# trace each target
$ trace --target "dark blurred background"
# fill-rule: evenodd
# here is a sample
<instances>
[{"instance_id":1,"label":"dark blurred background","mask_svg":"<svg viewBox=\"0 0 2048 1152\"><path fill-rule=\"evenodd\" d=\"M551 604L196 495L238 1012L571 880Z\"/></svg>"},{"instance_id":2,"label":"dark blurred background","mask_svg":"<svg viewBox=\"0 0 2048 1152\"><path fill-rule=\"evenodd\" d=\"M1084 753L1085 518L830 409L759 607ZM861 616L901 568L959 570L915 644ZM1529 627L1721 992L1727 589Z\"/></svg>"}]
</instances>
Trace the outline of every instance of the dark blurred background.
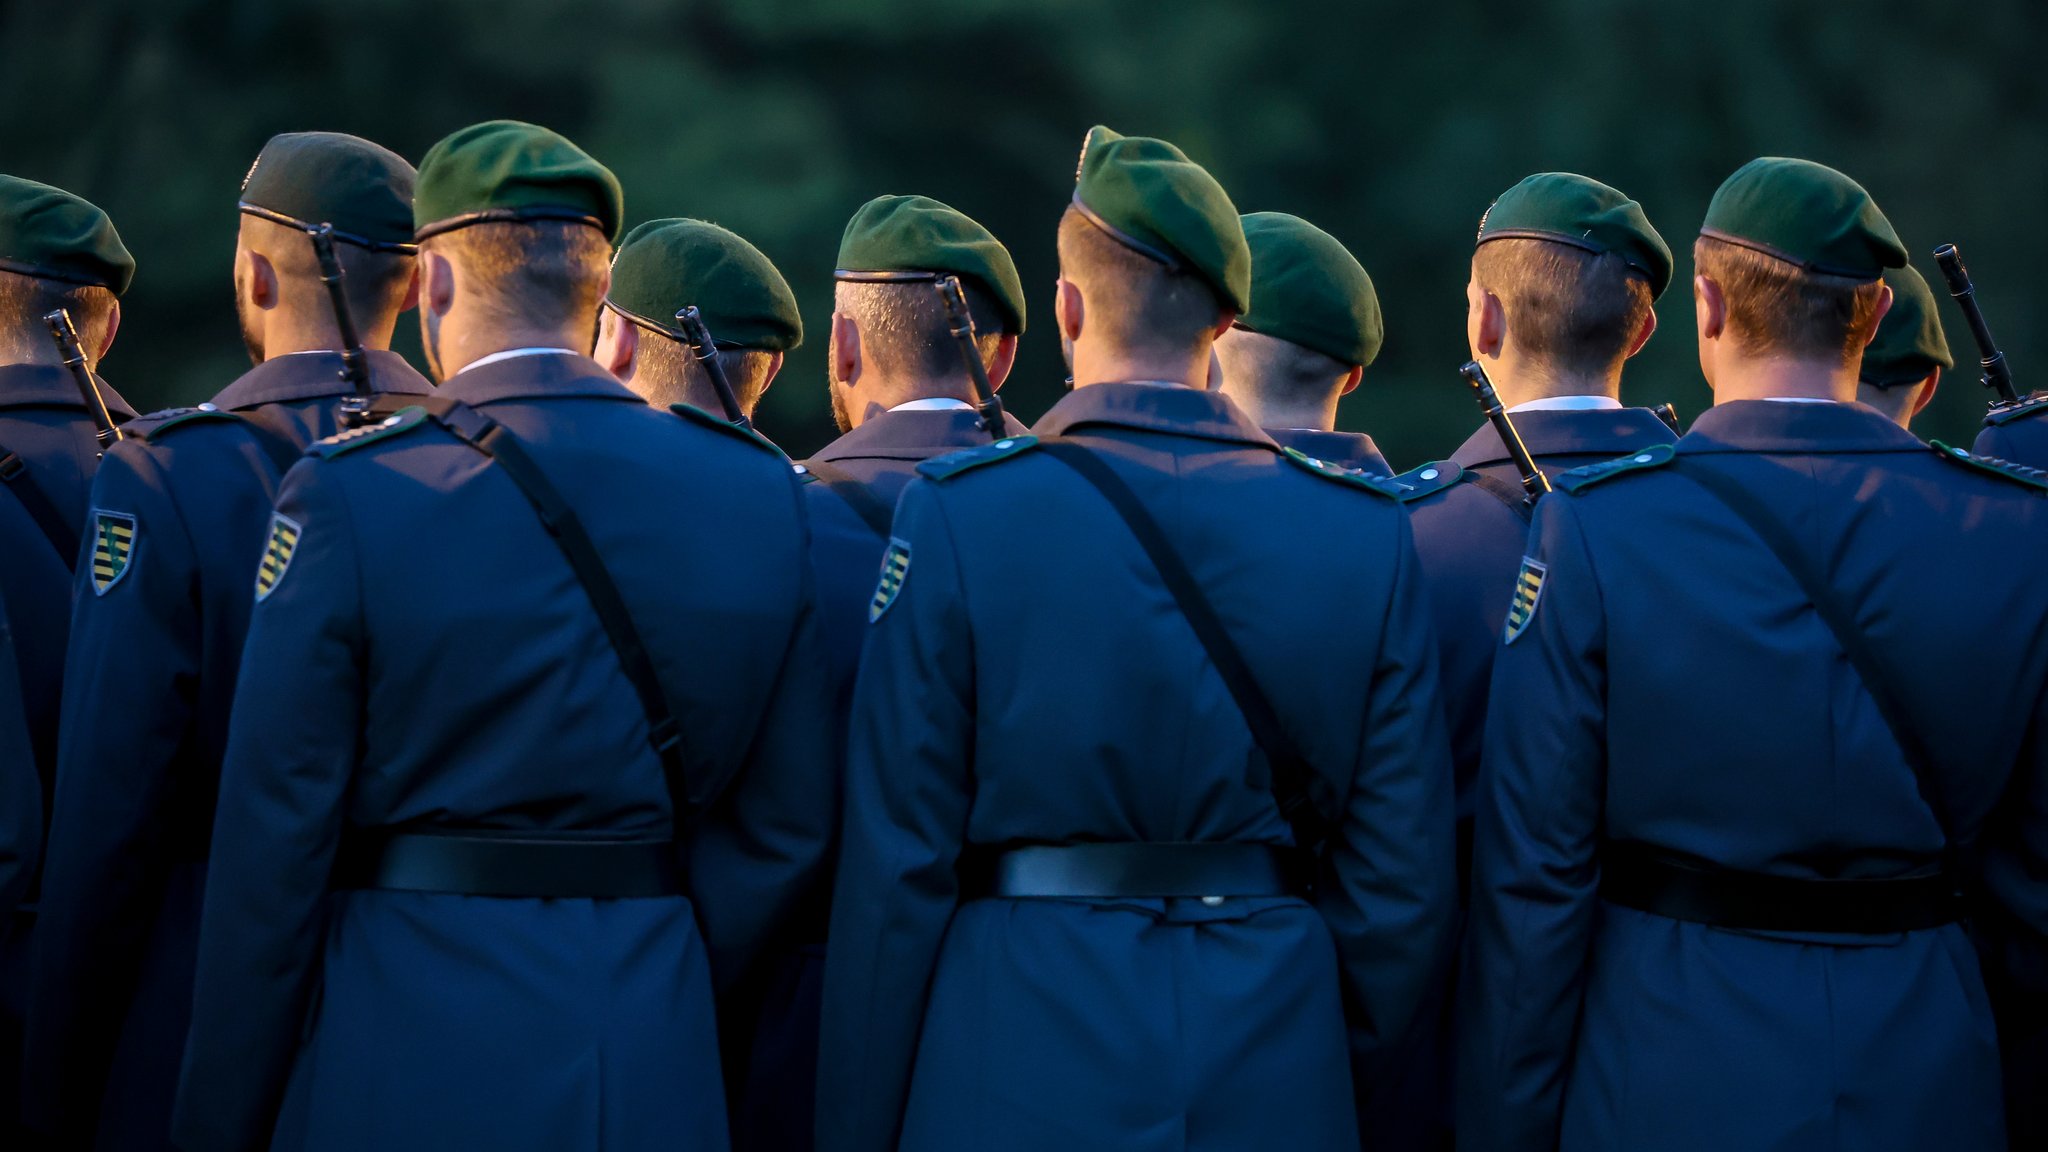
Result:
<instances>
[{"instance_id":1,"label":"dark blurred background","mask_svg":"<svg viewBox=\"0 0 2048 1152\"><path fill-rule=\"evenodd\" d=\"M1680 257L1680 278L1660 305L1661 330L1627 377L1630 402L1674 401L1689 419L1709 401L1694 358L1688 274L1691 237L1717 182L1755 154L1795 154L1839 166L1871 188L1934 283L1929 249L1959 243L2024 389L2048 385L2042 268L2048 240L2048 98L2038 59L2048 36L2048 3L1800 0L1670 4L1641 0L1447 0L1394 4L1213 0L609 0L0 0L0 170L72 188L109 210L141 265L106 373L141 409L202 400L245 368L228 289L238 184L264 139L278 131L320 128L363 134L417 160L438 137L473 120L515 116L562 130L614 169L625 183L628 223L671 214L714 219L748 236L784 269L803 305L808 336L763 404L763 430L801 456L833 434L822 387L834 256L842 223L864 199L887 191L932 194L981 219L1015 251L1034 313L1006 399L1028 421L1058 398L1064 373L1050 319L1054 225L1070 193L1078 145L1091 123L1170 138L1219 175L1241 210L1289 210L1347 241L1375 277L1386 313L1387 347L1343 412L1346 426L1373 431L1399 466L1446 454L1479 422L1454 368L1465 358L1462 291L1475 224L1493 196L1532 170L1571 169L1608 181L1641 200ZM1967 444L1985 404L1961 316L1943 303L1952 346L1962 361L1918 430ZM418 359L415 325L406 318L400 347Z\"/></svg>"}]
</instances>

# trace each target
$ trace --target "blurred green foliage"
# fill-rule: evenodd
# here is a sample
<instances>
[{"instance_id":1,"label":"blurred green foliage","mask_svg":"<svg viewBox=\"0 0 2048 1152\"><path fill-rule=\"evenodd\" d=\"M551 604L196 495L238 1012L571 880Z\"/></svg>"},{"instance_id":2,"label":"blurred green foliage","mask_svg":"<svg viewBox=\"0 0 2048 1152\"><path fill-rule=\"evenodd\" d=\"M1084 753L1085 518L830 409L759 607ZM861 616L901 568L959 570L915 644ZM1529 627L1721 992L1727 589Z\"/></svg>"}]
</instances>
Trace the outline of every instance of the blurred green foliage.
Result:
<instances>
[{"instance_id":1,"label":"blurred green foliage","mask_svg":"<svg viewBox=\"0 0 2048 1152\"><path fill-rule=\"evenodd\" d=\"M1446 454L1479 421L1453 369L1465 358L1462 290L1475 223L1493 196L1531 170L1582 170L1638 197L1680 254L1681 278L1659 307L1663 328L1628 376L1632 402L1674 401L1690 417L1709 400L1695 365L1688 288L1690 238L1718 180L1754 154L1804 155L1844 168L1872 189L1935 282L1927 251L1943 240L1961 245L2023 385L2048 386L2048 343L2039 332L2048 234L2026 216L2048 202L2048 89L2035 69L2048 33L2048 5L2021 0L1953 4L1888 0L1737 0L1699 5L1633 0L1440 0L1425 4L1193 0L620 0L588 5L551 0L0 0L0 170L72 187L110 210L141 264L108 375L142 407L203 399L244 368L228 293L236 188L262 142L275 131L321 128L364 134L415 158L450 129L504 115L555 126L613 166L626 185L629 221L688 214L720 221L756 241L795 284L812 334L763 405L763 428L799 456L829 439L822 350L838 231L855 206L883 191L932 194L980 218L1014 249L1037 317L1006 396L1027 420L1058 398L1063 372L1049 318L1054 226L1069 194L1078 143L1091 123L1171 138L1217 173L1243 210L1281 209L1312 218L1352 246L1373 274L1385 304L1387 348L1343 413L1347 426L1372 430L1399 465ZM1962 364L1919 430L1967 443L1983 406L1961 317L1944 304L1944 318Z\"/></svg>"}]
</instances>

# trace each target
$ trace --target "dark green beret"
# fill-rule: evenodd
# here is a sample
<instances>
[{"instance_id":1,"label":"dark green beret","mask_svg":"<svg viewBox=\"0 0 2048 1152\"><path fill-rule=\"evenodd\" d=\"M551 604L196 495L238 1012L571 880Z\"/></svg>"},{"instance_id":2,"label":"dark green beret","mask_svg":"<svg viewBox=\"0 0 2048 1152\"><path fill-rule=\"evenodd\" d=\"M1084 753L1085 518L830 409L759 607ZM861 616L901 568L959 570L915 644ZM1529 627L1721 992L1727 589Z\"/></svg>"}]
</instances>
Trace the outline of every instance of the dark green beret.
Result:
<instances>
[{"instance_id":1,"label":"dark green beret","mask_svg":"<svg viewBox=\"0 0 2048 1152\"><path fill-rule=\"evenodd\" d=\"M847 224L838 255L834 279L849 282L875 282L914 279L933 279L950 273L974 280L992 296L1004 319L1003 333L1020 334L1025 330L1026 306L1022 284L1009 251L980 223L937 200L915 195L883 195L864 204Z\"/></svg>"},{"instance_id":2,"label":"dark green beret","mask_svg":"<svg viewBox=\"0 0 2048 1152\"><path fill-rule=\"evenodd\" d=\"M340 133L308 132L276 135L264 147L244 180L239 207L246 214L309 231L323 223L332 225L335 239L373 250L410 252L413 248L413 198L417 172L404 158L370 141Z\"/></svg>"},{"instance_id":3,"label":"dark green beret","mask_svg":"<svg viewBox=\"0 0 2048 1152\"><path fill-rule=\"evenodd\" d=\"M1671 281L1674 264L1670 248L1648 220L1640 204L1608 185L1574 173L1550 172L1529 176L1500 196L1482 218L1476 244L1507 238L1526 238L1561 243L1597 254L1614 254L1647 278L1654 298L1661 296Z\"/></svg>"},{"instance_id":4,"label":"dark green beret","mask_svg":"<svg viewBox=\"0 0 2048 1152\"><path fill-rule=\"evenodd\" d=\"M0 270L49 280L108 287L118 296L126 291L133 278L135 263L106 214L92 203L58 188L15 177L0 175Z\"/></svg>"},{"instance_id":5,"label":"dark green beret","mask_svg":"<svg viewBox=\"0 0 2048 1152\"><path fill-rule=\"evenodd\" d=\"M1919 382L1937 367L1945 370L1955 366L1938 313L1936 298L1922 275L1910 265L1885 271L1882 277L1893 293L1893 303L1864 354L1860 374L1861 381L1883 388Z\"/></svg>"},{"instance_id":6,"label":"dark green beret","mask_svg":"<svg viewBox=\"0 0 2048 1152\"><path fill-rule=\"evenodd\" d=\"M1251 309L1237 319L1237 326L1314 350L1348 365L1363 366L1373 363L1384 340L1383 321L1375 286L1360 262L1335 238L1299 217L1274 211L1242 216L1242 227L1251 255Z\"/></svg>"},{"instance_id":7,"label":"dark green beret","mask_svg":"<svg viewBox=\"0 0 2048 1152\"><path fill-rule=\"evenodd\" d=\"M635 321L679 341L687 339L675 323L676 314L688 306L696 306L707 329L719 346L785 351L801 344L802 328L797 302L785 279L765 255L737 234L704 220L672 218L647 221L628 233L613 262L609 304Z\"/></svg>"},{"instance_id":8,"label":"dark green beret","mask_svg":"<svg viewBox=\"0 0 2048 1152\"><path fill-rule=\"evenodd\" d=\"M1801 159L1762 157L1742 166L1721 185L1711 200L1701 232L1706 237L1745 247L1793 264L1809 272L1867 281L1878 279L1885 268L1905 267L1908 255L1892 227L1866 189L1833 168Z\"/></svg>"},{"instance_id":9,"label":"dark green beret","mask_svg":"<svg viewBox=\"0 0 2048 1152\"><path fill-rule=\"evenodd\" d=\"M518 121L498 120L463 128L433 145L421 163L414 202L415 240L478 223L513 221L568 221L588 223L615 241L623 218L623 190L613 173L564 137L548 129Z\"/></svg>"},{"instance_id":10,"label":"dark green beret","mask_svg":"<svg viewBox=\"0 0 2048 1152\"><path fill-rule=\"evenodd\" d=\"M1173 145L1154 138L1126 137L1098 125L1085 138L1072 205L1086 218L1126 246L1174 270L1194 272L1212 285L1224 305L1241 315L1251 310L1251 257L1235 207L1218 181Z\"/></svg>"}]
</instances>

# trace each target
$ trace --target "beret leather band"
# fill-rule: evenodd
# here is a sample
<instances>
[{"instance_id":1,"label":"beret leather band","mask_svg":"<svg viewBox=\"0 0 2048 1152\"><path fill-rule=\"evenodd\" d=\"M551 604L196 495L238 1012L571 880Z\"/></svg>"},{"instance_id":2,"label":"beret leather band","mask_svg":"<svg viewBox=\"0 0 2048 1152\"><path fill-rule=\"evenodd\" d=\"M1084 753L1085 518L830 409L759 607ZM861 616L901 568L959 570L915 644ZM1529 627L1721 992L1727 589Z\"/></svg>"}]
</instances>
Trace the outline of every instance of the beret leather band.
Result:
<instances>
[{"instance_id":1,"label":"beret leather band","mask_svg":"<svg viewBox=\"0 0 2048 1152\"><path fill-rule=\"evenodd\" d=\"M1702 227L1700 235L1706 238L1748 249L1795 266L1807 272L1837 277L1865 283L1881 280L1881 275L1868 274L1864 271L1802 259L1774 246L1709 227Z\"/></svg>"},{"instance_id":2,"label":"beret leather band","mask_svg":"<svg viewBox=\"0 0 2048 1152\"><path fill-rule=\"evenodd\" d=\"M1655 274L1640 262L1632 259L1618 249L1597 245L1579 236L1560 231L1532 228L1504 228L1482 234L1478 240L1481 245L1494 240L1518 238L1554 242L1577 248L1597 255L1612 254L1623 260L1630 268L1642 273L1654 282Z\"/></svg>"},{"instance_id":3,"label":"beret leather band","mask_svg":"<svg viewBox=\"0 0 2048 1152\"><path fill-rule=\"evenodd\" d=\"M21 262L5 258L0 258L0 271L13 273L33 278L94 287L114 287L103 280L63 273L44 267Z\"/></svg>"},{"instance_id":4,"label":"beret leather band","mask_svg":"<svg viewBox=\"0 0 2048 1152\"><path fill-rule=\"evenodd\" d=\"M683 344L690 344L689 336L680 330L660 323L620 307L607 297L601 305L635 326L652 333ZM754 345L718 338L718 348L723 351L767 350L758 348Z\"/></svg>"},{"instance_id":5,"label":"beret leather band","mask_svg":"<svg viewBox=\"0 0 2048 1152\"><path fill-rule=\"evenodd\" d=\"M332 239L374 252L413 255L417 252L417 244L410 242L379 242L357 234L334 229L330 227ZM244 201L238 203L238 210L243 214L308 233L316 232L321 225L308 222Z\"/></svg>"},{"instance_id":6,"label":"beret leather band","mask_svg":"<svg viewBox=\"0 0 2048 1152\"><path fill-rule=\"evenodd\" d=\"M1178 273L1186 271L1185 263L1173 255L1140 241L1112 225L1083 202L1077 189L1072 198L1072 205L1081 216L1120 244L1163 266L1170 272Z\"/></svg>"},{"instance_id":7,"label":"beret leather band","mask_svg":"<svg viewBox=\"0 0 2048 1152\"><path fill-rule=\"evenodd\" d=\"M935 281L950 273L920 270L890 270L868 271L835 269L833 275L834 281L858 283L877 283Z\"/></svg>"},{"instance_id":8,"label":"beret leather band","mask_svg":"<svg viewBox=\"0 0 2048 1152\"><path fill-rule=\"evenodd\" d=\"M597 229L609 238L613 229L602 219L577 209L535 206L520 208L495 208L450 217L416 228L415 241L423 241L433 236L475 225L489 223L520 223L559 222L580 223Z\"/></svg>"}]
</instances>

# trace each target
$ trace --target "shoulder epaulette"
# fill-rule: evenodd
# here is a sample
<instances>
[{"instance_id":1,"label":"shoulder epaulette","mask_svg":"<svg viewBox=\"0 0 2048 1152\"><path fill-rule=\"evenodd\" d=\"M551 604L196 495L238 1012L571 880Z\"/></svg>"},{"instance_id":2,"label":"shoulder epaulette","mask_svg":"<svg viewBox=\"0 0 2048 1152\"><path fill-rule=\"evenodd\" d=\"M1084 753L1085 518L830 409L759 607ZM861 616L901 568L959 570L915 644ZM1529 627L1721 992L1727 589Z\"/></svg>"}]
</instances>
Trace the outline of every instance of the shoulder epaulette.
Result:
<instances>
[{"instance_id":1,"label":"shoulder epaulette","mask_svg":"<svg viewBox=\"0 0 2048 1152\"><path fill-rule=\"evenodd\" d=\"M792 464L792 468L800 484L807 484L820 482L818 478L805 463L796 462Z\"/></svg>"},{"instance_id":2,"label":"shoulder epaulette","mask_svg":"<svg viewBox=\"0 0 2048 1152\"><path fill-rule=\"evenodd\" d=\"M1405 503L1418 501L1454 486L1467 475L1462 467L1452 460L1430 462L1395 476L1392 480L1402 488L1399 498Z\"/></svg>"},{"instance_id":3,"label":"shoulder epaulette","mask_svg":"<svg viewBox=\"0 0 2048 1152\"><path fill-rule=\"evenodd\" d=\"M1557 475L1553 481L1553 487L1558 490L1575 494L1591 486L1628 473L1656 468L1669 463L1675 458L1675 448L1669 444L1658 444L1616 459L1572 469Z\"/></svg>"},{"instance_id":4,"label":"shoulder epaulette","mask_svg":"<svg viewBox=\"0 0 2048 1152\"><path fill-rule=\"evenodd\" d=\"M1401 499L1402 489L1389 477L1371 474L1317 458L1290 447L1282 447L1282 453L1286 459L1304 470L1321 477L1397 500Z\"/></svg>"},{"instance_id":5,"label":"shoulder epaulette","mask_svg":"<svg viewBox=\"0 0 2048 1152\"><path fill-rule=\"evenodd\" d=\"M314 442L308 449L308 453L323 458L331 458L386 438L403 434L424 424L428 418L425 409L413 405L381 421Z\"/></svg>"},{"instance_id":6,"label":"shoulder epaulette","mask_svg":"<svg viewBox=\"0 0 2048 1152\"><path fill-rule=\"evenodd\" d=\"M670 406L670 411L692 422L713 428L740 439L780 457L786 458L780 447L756 431L733 424L720 417L688 404L678 403Z\"/></svg>"},{"instance_id":7,"label":"shoulder epaulette","mask_svg":"<svg viewBox=\"0 0 2048 1152\"><path fill-rule=\"evenodd\" d=\"M2048 472L2043 470L1993 457L1976 454L1962 448L1950 446L1939 440L1930 441L1930 447L1944 458L1985 473L2002 477L2019 484L2039 490L2048 490Z\"/></svg>"},{"instance_id":8,"label":"shoulder epaulette","mask_svg":"<svg viewBox=\"0 0 2048 1152\"><path fill-rule=\"evenodd\" d=\"M2022 417L2028 416L2048 409L2048 392L2036 392L2009 405L1994 406L1984 417L1983 422L1986 426L2000 426Z\"/></svg>"},{"instance_id":9,"label":"shoulder epaulette","mask_svg":"<svg viewBox=\"0 0 2048 1152\"><path fill-rule=\"evenodd\" d=\"M916 467L917 474L936 481L947 479L972 469L1022 455L1037 445L1039 441L1034 435L1019 435L998 440L992 443L959 450L920 462Z\"/></svg>"},{"instance_id":10,"label":"shoulder epaulette","mask_svg":"<svg viewBox=\"0 0 2048 1152\"><path fill-rule=\"evenodd\" d=\"M210 404L203 404L195 407L169 409L148 414L130 422L124 430L131 435L139 434L147 441L155 441L170 429L201 422L216 421L237 422L242 418L230 412L221 410Z\"/></svg>"}]
</instances>

